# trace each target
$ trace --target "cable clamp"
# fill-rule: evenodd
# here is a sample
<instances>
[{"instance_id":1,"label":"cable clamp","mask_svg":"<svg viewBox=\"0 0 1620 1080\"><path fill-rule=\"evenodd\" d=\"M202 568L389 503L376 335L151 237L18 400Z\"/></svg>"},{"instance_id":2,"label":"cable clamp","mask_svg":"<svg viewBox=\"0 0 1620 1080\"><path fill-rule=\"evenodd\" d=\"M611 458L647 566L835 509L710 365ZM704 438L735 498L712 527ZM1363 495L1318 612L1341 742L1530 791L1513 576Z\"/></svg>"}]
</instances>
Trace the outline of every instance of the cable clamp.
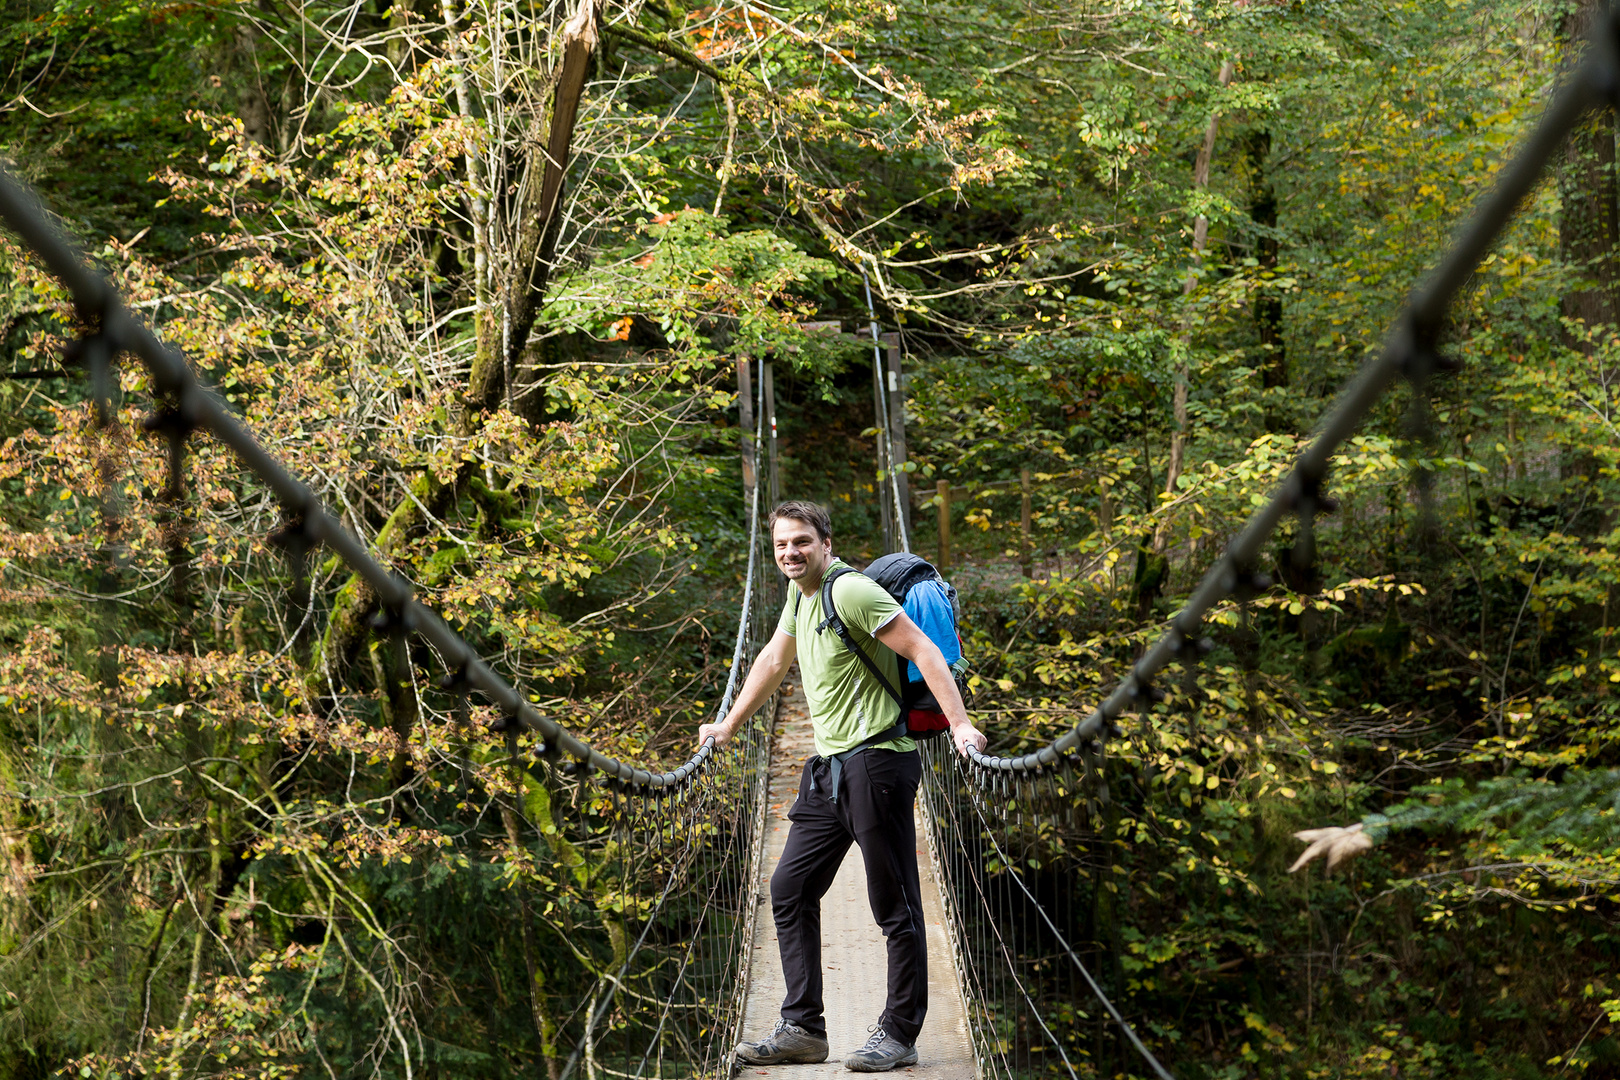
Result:
<instances>
[{"instance_id":1,"label":"cable clamp","mask_svg":"<svg viewBox=\"0 0 1620 1080\"><path fill-rule=\"evenodd\" d=\"M1462 370L1463 365L1460 360L1442 353L1432 346L1417 345L1400 360L1398 367L1399 374L1416 388L1422 388L1435 374L1452 374Z\"/></svg>"},{"instance_id":2,"label":"cable clamp","mask_svg":"<svg viewBox=\"0 0 1620 1080\"><path fill-rule=\"evenodd\" d=\"M1155 704L1164 701L1166 697L1165 692L1152 684L1151 679L1132 669L1130 696L1139 703Z\"/></svg>"},{"instance_id":3,"label":"cable clamp","mask_svg":"<svg viewBox=\"0 0 1620 1080\"><path fill-rule=\"evenodd\" d=\"M141 423L142 429L149 433L162 433L172 441L183 440L196 430L198 425L192 412L183 406L165 406L146 416Z\"/></svg>"},{"instance_id":4,"label":"cable clamp","mask_svg":"<svg viewBox=\"0 0 1620 1080\"><path fill-rule=\"evenodd\" d=\"M473 687L467 676L467 666L463 664L448 672L437 680L436 686L439 690L454 696L465 696L472 691Z\"/></svg>"},{"instance_id":5,"label":"cable clamp","mask_svg":"<svg viewBox=\"0 0 1620 1080\"><path fill-rule=\"evenodd\" d=\"M408 607L401 611L388 604L380 607L368 620L369 628L378 633L411 632L416 629L416 619L414 613Z\"/></svg>"},{"instance_id":6,"label":"cable clamp","mask_svg":"<svg viewBox=\"0 0 1620 1080\"><path fill-rule=\"evenodd\" d=\"M1235 566L1231 575L1228 590L1232 596L1240 602L1249 600L1271 588L1274 582L1271 576L1258 570L1252 566Z\"/></svg>"}]
</instances>

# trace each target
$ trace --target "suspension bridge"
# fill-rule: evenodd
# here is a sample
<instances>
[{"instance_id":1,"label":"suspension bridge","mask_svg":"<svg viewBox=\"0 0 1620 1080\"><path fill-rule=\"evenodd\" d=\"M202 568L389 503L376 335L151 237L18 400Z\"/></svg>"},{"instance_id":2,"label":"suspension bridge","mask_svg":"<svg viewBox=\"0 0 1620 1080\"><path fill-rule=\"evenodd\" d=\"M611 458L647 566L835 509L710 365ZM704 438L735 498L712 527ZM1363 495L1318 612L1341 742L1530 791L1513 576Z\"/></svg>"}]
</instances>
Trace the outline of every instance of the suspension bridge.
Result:
<instances>
[{"instance_id":1,"label":"suspension bridge","mask_svg":"<svg viewBox=\"0 0 1620 1080\"><path fill-rule=\"evenodd\" d=\"M413 593L412 583L382 565L192 372L185 359L146 328L56 227L33 194L8 173L0 173L0 218L67 288L87 332L68 354L87 376L99 424L112 424L112 368L123 353L140 359L150 376L154 409L145 427L169 440L170 495L182 499L186 442L199 432L223 442L280 503L290 525L280 537L300 581L309 551L323 544L374 589L383 615L373 624L379 636L425 641L444 668L437 692L450 697L478 694L499 707L511 760L550 821L531 841L546 858L587 868L584 889L616 888L619 913L604 945L613 962L578 988L556 1034L563 1062L554 1079L729 1076L731 1048L746 1029L763 1027L774 1015L772 934L760 911L760 883L780 845L791 766L809 752L801 708L774 700L723 750L709 742L673 771L648 769L604 754L541 713ZM1155 681L1174 664L1190 678L1203 650L1203 620L1217 604L1266 589L1262 546L1287 516L1298 522L1291 557L1304 568L1314 557L1313 523L1332 506L1323 489L1334 454L1391 387L1404 379L1418 401L1431 376L1449 366L1440 344L1448 306L1583 115L1620 97L1619 25L1608 15L1582 63L1550 100L1543 118L1397 320L1384 346L1344 391L1278 489L1230 543L1162 634L1088 716L1051 743L1014 756L954 752L943 739L925 745L920 813L928 849L929 915L936 995L916 1072L944 1077L1172 1076L1149 1047L1152 1017L1127 1017L1112 1002L1123 976L1103 944L1120 914L1103 901L1097 882L1108 866L1090 826L1107 802L1105 748L1115 719L1158 698ZM833 1036L854 1046L881 999L881 974L854 858L828 898ZM725 716L752 654L771 631L780 591L761 532L762 495L751 462L745 470L750 554L728 685L715 715ZM396 1049L409 1076L422 1052L400 1033ZM743 409L757 446L763 407ZM767 380L740 379L744 405Z\"/></svg>"}]
</instances>

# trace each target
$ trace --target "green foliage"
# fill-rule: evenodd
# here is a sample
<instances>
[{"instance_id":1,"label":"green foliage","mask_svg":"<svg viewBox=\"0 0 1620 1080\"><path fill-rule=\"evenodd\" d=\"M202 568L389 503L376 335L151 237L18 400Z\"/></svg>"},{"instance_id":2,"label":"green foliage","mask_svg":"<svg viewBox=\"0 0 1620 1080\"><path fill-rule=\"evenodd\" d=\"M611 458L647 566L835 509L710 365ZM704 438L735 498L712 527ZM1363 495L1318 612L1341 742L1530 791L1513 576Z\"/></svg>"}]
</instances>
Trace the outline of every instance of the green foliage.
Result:
<instances>
[{"instance_id":1,"label":"green foliage","mask_svg":"<svg viewBox=\"0 0 1620 1080\"><path fill-rule=\"evenodd\" d=\"M979 713L997 750L1029 749L1064 731L1123 672L1275 481L1542 107L1548 81L1570 58L1570 2L926 3L606 6L536 326L493 400L468 408L514 294L526 185L539 183L564 6L470 5L452 33L439 6L12 4L0 44L8 77L0 144L168 339L184 349L254 429L541 705L599 746L639 760L681 760L723 686L743 566L734 360L775 360L783 490L831 504L841 554L879 553L869 348L803 322L867 323L861 270L905 343L916 550L934 544L933 484L956 485L955 543ZM1603 261L1571 254L1587 183L1570 154L1471 280L1447 332L1459 372L1390 399L1336 462L1312 568L1295 565L1293 522L1268 553L1274 587L1216 611L1198 676L1125 724L1077 821L1038 841L1097 854L1073 889L1120 1002L1181 1077L1611 1076L1619 1059L1613 834L1619 749L1617 331L1573 302L1614 286ZM360 589L318 551L306 609L265 537L285 523L217 445L193 445L183 517L189 593L173 592L163 447L137 431L150 389L125 366L114 435L97 431L77 377L0 382L0 1078L43 1076L70 1064L134 1075L395 1075L414 1038L438 1076L532 1075L572 1050L568 995L611 969L666 866L625 887L614 807L511 756L471 710L432 690L436 659L368 636ZM78 324L58 289L8 241L0 256L7 369L52 369ZM1360 819L1382 844L1332 877L1289 876L1294 830ZM1051 1016L1071 1046L1089 1047L1095 1018L1058 992ZM1022 576L1019 490L1031 469L1032 572ZM679 897L666 925L673 949L697 917ZM1184 377L1186 456L1169 478ZM1193 168L1214 118L1207 183Z\"/></svg>"}]
</instances>

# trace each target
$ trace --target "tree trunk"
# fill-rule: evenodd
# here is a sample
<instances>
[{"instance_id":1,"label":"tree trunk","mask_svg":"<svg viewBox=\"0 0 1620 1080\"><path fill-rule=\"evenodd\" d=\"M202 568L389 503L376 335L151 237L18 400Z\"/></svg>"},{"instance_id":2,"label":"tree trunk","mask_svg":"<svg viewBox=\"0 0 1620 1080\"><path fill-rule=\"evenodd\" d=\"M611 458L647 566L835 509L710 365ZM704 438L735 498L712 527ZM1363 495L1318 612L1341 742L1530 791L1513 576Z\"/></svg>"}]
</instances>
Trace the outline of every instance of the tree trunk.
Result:
<instances>
[{"instance_id":1,"label":"tree trunk","mask_svg":"<svg viewBox=\"0 0 1620 1080\"><path fill-rule=\"evenodd\" d=\"M259 35L257 27L253 23L245 21L236 26L233 35L235 78L238 82L238 113L247 137L263 146L271 146L273 132L271 105L263 87L257 56Z\"/></svg>"},{"instance_id":2,"label":"tree trunk","mask_svg":"<svg viewBox=\"0 0 1620 1080\"><path fill-rule=\"evenodd\" d=\"M546 974L540 965L532 924L533 916L528 903L526 884L511 890L517 907L522 954L528 981L527 987L532 1021L547 1069L547 1080L558 1080L559 1070L557 1043L558 1028L547 1004L546 993ZM510 844L516 849L524 849L520 819L515 809L505 797L499 797L498 802L503 824ZM521 798L522 789L521 768L514 762L511 769L517 793L513 798Z\"/></svg>"},{"instance_id":3,"label":"tree trunk","mask_svg":"<svg viewBox=\"0 0 1620 1080\"><path fill-rule=\"evenodd\" d=\"M1189 321L1184 320L1174 380L1173 399L1174 430L1172 434L1164 492L1173 496L1184 468L1188 416L1187 409L1189 370L1187 352L1190 345L1191 329ZM1207 189L1211 162L1218 132L1219 113L1212 113L1205 130L1204 140L1195 159L1193 189L1198 192ZM1206 246L1209 222L1206 215L1200 214L1195 217L1193 236L1193 254L1195 262L1200 262ZM1168 542L1168 522L1156 528L1152 541L1152 553L1161 555ZM1222 88L1229 85L1234 73L1233 61L1223 61L1217 80ZM1184 295L1190 294L1196 286L1196 273L1189 272L1183 286Z\"/></svg>"},{"instance_id":4,"label":"tree trunk","mask_svg":"<svg viewBox=\"0 0 1620 1080\"><path fill-rule=\"evenodd\" d=\"M549 115L542 114L530 129L531 146L545 145L544 159L528 158L516 201L518 229L510 260L511 273L496 291L500 305L485 303L487 267L501 265L490 249L496 238L487 219L484 199L475 205L475 295L478 299L477 344L463 401L465 410L457 425L463 437L477 431L481 414L506 404L506 387L520 363L544 299L561 213L563 180L591 56L597 44L595 0L584 0L563 30L563 58L553 77L554 90ZM368 631L367 622L376 609L376 593L356 574L337 593L313 668L316 677L339 683ZM413 482L411 494L398 504L376 537L373 550L384 560L397 556L408 542L426 533L431 518L441 518L455 503L476 465L466 462L448 485L426 474ZM482 163L469 154L468 167L476 186L482 186ZM447 28L454 38L457 29L446 6ZM461 109L470 115L471 100L461 100ZM458 98L465 98L465 84L458 84Z\"/></svg>"},{"instance_id":5,"label":"tree trunk","mask_svg":"<svg viewBox=\"0 0 1620 1080\"><path fill-rule=\"evenodd\" d=\"M564 179L579 108L592 57L599 44L594 0L584 0L563 30L563 58L556 75L553 105L549 119L538 117L530 133L529 146L545 145L543 169L537 178L531 161L518 200L520 228L515 245L514 272L505 289L502 375L510 389L506 398L510 408L530 335L544 300L554 259L556 241L563 214ZM522 410L532 417L537 410L532 406Z\"/></svg>"},{"instance_id":6,"label":"tree trunk","mask_svg":"<svg viewBox=\"0 0 1620 1080\"><path fill-rule=\"evenodd\" d=\"M1257 228L1255 254L1262 281L1276 273L1279 256L1279 245L1275 235L1278 207L1274 188L1265 170L1271 147L1271 135L1268 130L1255 133L1250 146L1251 178L1250 216ZM1275 290L1263 285L1256 291L1253 307L1255 326L1262 354L1261 367L1262 385L1267 390L1288 387L1289 379L1283 335L1282 299ZM1273 427L1268 411L1268 427Z\"/></svg>"},{"instance_id":7,"label":"tree trunk","mask_svg":"<svg viewBox=\"0 0 1620 1080\"><path fill-rule=\"evenodd\" d=\"M1562 310L1567 317L1584 321L1588 327L1615 322L1617 286L1620 282L1615 255L1620 232L1617 228L1617 197L1615 175L1615 131L1613 114L1606 110L1594 114L1571 134L1560 176L1561 195L1560 238L1563 260L1583 283L1565 295Z\"/></svg>"},{"instance_id":8,"label":"tree trunk","mask_svg":"<svg viewBox=\"0 0 1620 1080\"><path fill-rule=\"evenodd\" d=\"M1615 117L1609 109L1597 110L1570 135L1559 177L1562 207L1559 221L1561 254L1565 263L1583 284L1564 296L1563 311L1567 317L1584 321L1588 327L1615 321L1620 280L1615 252L1620 240L1615 169ZM1565 20L1571 65L1588 36L1598 5L1587 0Z\"/></svg>"},{"instance_id":9,"label":"tree trunk","mask_svg":"<svg viewBox=\"0 0 1620 1080\"><path fill-rule=\"evenodd\" d=\"M1615 322L1620 311L1620 258L1616 258L1620 237L1620 196L1616 180L1616 118L1612 110L1605 108L1593 111L1569 136L1559 177L1561 208L1559 220L1561 259L1577 283L1562 299L1563 316L1585 325L1566 332L1567 345L1589 355L1595 350L1594 328ZM1567 64L1572 66L1578 59L1600 8L1593 0L1583 0L1578 10L1566 17ZM1564 447L1559 456L1559 479L1594 478L1599 467L1595 455L1586 448Z\"/></svg>"}]
</instances>

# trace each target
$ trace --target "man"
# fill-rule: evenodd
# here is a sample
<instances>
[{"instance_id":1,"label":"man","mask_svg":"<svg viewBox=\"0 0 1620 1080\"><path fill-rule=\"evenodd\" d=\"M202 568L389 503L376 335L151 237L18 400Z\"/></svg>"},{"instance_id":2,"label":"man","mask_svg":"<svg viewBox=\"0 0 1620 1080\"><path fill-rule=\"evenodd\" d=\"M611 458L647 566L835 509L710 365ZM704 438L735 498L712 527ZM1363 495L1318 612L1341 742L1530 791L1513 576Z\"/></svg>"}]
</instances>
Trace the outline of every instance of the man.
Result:
<instances>
[{"instance_id":1,"label":"man","mask_svg":"<svg viewBox=\"0 0 1620 1080\"><path fill-rule=\"evenodd\" d=\"M917 1062L916 1040L927 1008L926 943L912 809L922 770L914 741L907 737L869 742L896 727L901 708L830 628L822 632L820 589L824 576L842 562L832 555L830 518L822 508L802 501L777 505L770 518L775 562L793 585L773 637L759 655L729 713L718 723L701 725L697 738L724 744L778 686L797 656L818 752L805 766L783 855L771 881L772 904L787 992L776 1027L768 1037L736 1047L737 1061L753 1065L823 1062L828 1056L820 956L820 906L852 841L860 845L873 915L887 939L888 1000L867 1044L844 1059L853 1071L884 1071ZM844 574L833 584L834 606L849 630L893 686L900 686L897 655L915 663L946 716L954 746L984 749L985 737L972 726L943 655L885 590L861 574Z\"/></svg>"}]
</instances>

